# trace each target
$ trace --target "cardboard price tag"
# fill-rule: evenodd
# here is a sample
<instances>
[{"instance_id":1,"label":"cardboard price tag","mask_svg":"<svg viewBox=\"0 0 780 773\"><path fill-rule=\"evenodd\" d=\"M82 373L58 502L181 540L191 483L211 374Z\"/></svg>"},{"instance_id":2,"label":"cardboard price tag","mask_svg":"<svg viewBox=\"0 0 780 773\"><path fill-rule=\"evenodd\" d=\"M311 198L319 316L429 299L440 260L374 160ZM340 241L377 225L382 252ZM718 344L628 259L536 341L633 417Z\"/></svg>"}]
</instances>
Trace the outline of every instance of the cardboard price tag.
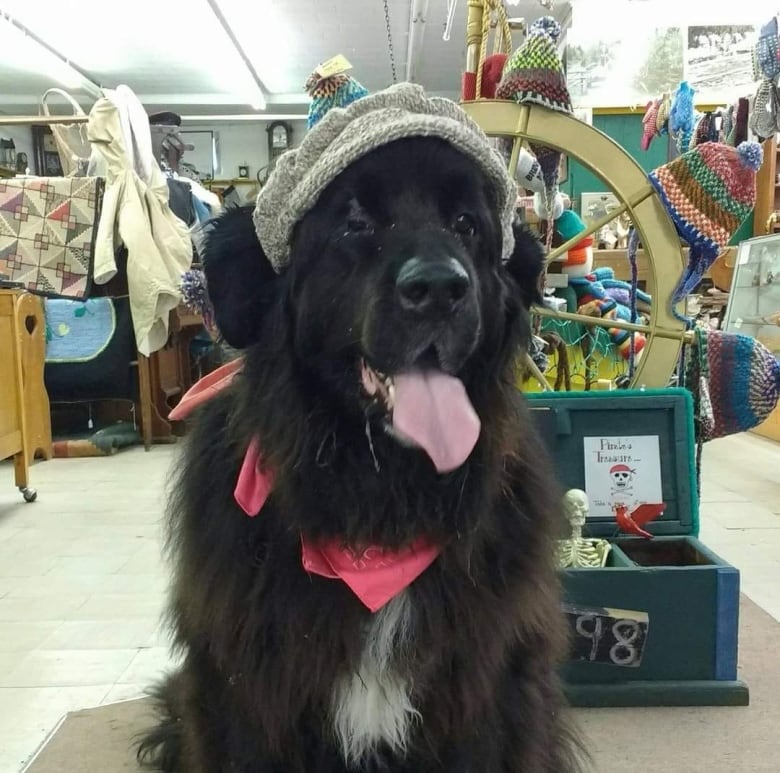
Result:
<instances>
[{"instance_id":1,"label":"cardboard price tag","mask_svg":"<svg viewBox=\"0 0 780 773\"><path fill-rule=\"evenodd\" d=\"M344 73L353 68L352 65L343 55L340 54L319 65L316 70L317 75L321 78L327 78Z\"/></svg>"}]
</instances>

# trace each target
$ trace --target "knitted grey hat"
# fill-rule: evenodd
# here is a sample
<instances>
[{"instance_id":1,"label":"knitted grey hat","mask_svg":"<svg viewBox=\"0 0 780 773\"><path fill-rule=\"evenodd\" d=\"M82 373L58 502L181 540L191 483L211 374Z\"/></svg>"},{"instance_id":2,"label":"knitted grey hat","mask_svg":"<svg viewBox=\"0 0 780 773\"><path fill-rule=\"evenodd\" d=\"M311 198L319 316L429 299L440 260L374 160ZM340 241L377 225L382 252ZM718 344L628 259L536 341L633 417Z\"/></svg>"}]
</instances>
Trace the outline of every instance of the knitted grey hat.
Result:
<instances>
[{"instance_id":1,"label":"knitted grey hat","mask_svg":"<svg viewBox=\"0 0 780 773\"><path fill-rule=\"evenodd\" d=\"M294 226L314 205L325 188L352 163L380 146L408 137L437 137L445 140L476 162L493 185L503 230L503 258L508 260L514 245L511 225L514 216L517 188L498 152L493 149L483 131L459 106L447 99L427 96L419 85L402 83L357 100L345 108L332 108L309 132L299 146L280 157L273 172L259 193L253 217L259 240L267 257L278 273L289 263L291 236Z\"/></svg>"}]
</instances>

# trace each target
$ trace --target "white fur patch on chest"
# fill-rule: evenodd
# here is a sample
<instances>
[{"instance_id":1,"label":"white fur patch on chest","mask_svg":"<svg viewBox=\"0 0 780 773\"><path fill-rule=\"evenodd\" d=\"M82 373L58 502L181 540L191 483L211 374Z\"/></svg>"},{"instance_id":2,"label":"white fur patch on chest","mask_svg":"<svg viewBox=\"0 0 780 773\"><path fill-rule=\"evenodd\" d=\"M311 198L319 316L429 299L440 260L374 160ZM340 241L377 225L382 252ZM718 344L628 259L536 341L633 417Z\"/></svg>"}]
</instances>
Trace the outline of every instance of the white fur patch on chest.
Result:
<instances>
[{"instance_id":1,"label":"white fur patch on chest","mask_svg":"<svg viewBox=\"0 0 780 773\"><path fill-rule=\"evenodd\" d=\"M375 614L367 631L360 663L357 671L340 677L333 688L332 707L334 728L347 764L354 765L371 756L384 744L397 753L406 753L410 726L420 715L411 703L411 686L406 679L400 676L395 665L403 656L412 636L412 610L408 594L404 592L392 600Z\"/></svg>"}]
</instances>

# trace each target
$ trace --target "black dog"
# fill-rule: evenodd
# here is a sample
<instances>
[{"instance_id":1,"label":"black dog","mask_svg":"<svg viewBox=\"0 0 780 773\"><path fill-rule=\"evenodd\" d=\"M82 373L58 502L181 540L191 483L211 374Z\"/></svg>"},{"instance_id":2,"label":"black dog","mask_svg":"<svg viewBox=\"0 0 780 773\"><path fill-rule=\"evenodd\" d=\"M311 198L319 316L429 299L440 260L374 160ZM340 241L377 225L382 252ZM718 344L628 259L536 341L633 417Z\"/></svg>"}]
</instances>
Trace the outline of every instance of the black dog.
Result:
<instances>
[{"instance_id":1,"label":"black dog","mask_svg":"<svg viewBox=\"0 0 780 773\"><path fill-rule=\"evenodd\" d=\"M173 773L330 773L381 771L404 773L563 773L580 770L576 744L563 722L556 666L565 646L551 544L557 534L560 500L527 412L513 385L517 359L530 338L528 307L536 297L543 252L530 233L518 227L514 255L502 266L498 209L481 171L471 160L438 138L398 139L366 155L339 175L295 229L289 269L277 276L259 246L248 209L229 212L214 224L204 265L218 325L229 344L246 349L245 366L236 381L202 410L189 438L172 501L168 546L175 564L171 618L184 665L159 688L161 724L143 740L138 757L152 768ZM339 543L359 552L371 544L395 551L423 539L440 550L434 562L407 588L373 615L344 582L307 572L302 564L302 537L310 544ZM263 468L273 472L273 491L259 514L250 518L234 501L234 489L247 446L258 441ZM478 417L479 438L465 463L459 464L466 438ZM428 416L441 408L452 420Z\"/></svg>"}]
</instances>

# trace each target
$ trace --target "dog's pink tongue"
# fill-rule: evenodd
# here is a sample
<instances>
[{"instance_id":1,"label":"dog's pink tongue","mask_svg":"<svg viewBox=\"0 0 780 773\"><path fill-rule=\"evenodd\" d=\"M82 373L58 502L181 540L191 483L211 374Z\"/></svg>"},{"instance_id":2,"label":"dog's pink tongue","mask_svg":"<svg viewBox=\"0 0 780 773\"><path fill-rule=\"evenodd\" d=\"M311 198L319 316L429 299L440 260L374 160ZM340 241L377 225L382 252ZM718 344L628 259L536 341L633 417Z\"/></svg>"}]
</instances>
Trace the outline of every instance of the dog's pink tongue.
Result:
<instances>
[{"instance_id":1,"label":"dog's pink tongue","mask_svg":"<svg viewBox=\"0 0 780 773\"><path fill-rule=\"evenodd\" d=\"M480 432L480 421L460 380L439 371L410 371L394 376L393 428L425 450L440 473L452 471L464 463L476 445Z\"/></svg>"}]
</instances>

